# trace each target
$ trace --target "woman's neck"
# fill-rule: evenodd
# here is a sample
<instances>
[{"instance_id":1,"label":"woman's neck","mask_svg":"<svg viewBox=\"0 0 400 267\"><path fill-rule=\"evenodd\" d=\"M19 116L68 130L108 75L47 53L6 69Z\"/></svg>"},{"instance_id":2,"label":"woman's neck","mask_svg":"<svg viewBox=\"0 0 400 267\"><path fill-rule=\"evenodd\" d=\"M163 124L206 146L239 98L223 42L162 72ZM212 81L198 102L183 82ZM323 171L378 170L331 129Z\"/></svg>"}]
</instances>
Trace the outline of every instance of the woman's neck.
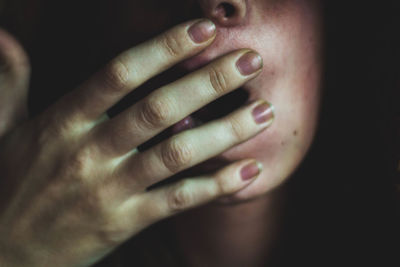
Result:
<instances>
[{"instance_id":1,"label":"woman's neck","mask_svg":"<svg viewBox=\"0 0 400 267\"><path fill-rule=\"evenodd\" d=\"M172 224L176 232L176 236L179 248L188 266L228 266L232 267L239 266L264 266L268 259L269 253L273 247L279 231L279 220L285 193L283 188L251 201L239 204L232 205L210 204L180 215L172 219Z\"/></svg>"}]
</instances>

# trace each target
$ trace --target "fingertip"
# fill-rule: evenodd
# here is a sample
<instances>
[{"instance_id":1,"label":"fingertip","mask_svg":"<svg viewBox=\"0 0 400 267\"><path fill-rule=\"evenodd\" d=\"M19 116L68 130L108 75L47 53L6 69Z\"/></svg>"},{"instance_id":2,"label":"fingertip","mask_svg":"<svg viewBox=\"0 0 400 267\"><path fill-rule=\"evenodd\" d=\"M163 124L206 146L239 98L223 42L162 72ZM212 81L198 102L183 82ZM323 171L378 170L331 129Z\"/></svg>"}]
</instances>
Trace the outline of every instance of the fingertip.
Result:
<instances>
[{"instance_id":1,"label":"fingertip","mask_svg":"<svg viewBox=\"0 0 400 267\"><path fill-rule=\"evenodd\" d=\"M266 127L271 125L275 118L275 110L274 106L270 103L266 101L262 100L258 101L257 102L257 103L253 109L252 111L252 115L254 120L256 124Z\"/></svg>"},{"instance_id":2,"label":"fingertip","mask_svg":"<svg viewBox=\"0 0 400 267\"><path fill-rule=\"evenodd\" d=\"M219 180L218 185L223 188L220 190L222 193L221 197L233 194L241 190L246 187L254 181L262 171L262 164L254 159L245 159L240 161L232 163L218 172L216 176Z\"/></svg>"},{"instance_id":3,"label":"fingertip","mask_svg":"<svg viewBox=\"0 0 400 267\"><path fill-rule=\"evenodd\" d=\"M255 160L250 160L250 161L245 163L240 169L240 176L242 181L244 182L248 182L253 180L256 179L261 172L262 170L262 164L259 162Z\"/></svg>"},{"instance_id":4,"label":"fingertip","mask_svg":"<svg viewBox=\"0 0 400 267\"><path fill-rule=\"evenodd\" d=\"M187 31L189 36L193 42L197 44L201 44L206 43L214 38L216 34L216 27L214 23L210 20L206 19L202 19L197 21L190 26Z\"/></svg>"}]
</instances>

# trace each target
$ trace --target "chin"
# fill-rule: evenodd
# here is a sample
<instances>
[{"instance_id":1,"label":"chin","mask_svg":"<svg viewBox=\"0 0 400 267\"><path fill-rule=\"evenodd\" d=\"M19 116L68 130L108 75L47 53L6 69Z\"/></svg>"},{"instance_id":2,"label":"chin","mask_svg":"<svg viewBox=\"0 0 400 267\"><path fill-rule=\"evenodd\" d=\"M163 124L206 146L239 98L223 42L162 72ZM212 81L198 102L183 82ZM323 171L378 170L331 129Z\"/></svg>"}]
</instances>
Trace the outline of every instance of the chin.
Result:
<instances>
[{"instance_id":1,"label":"chin","mask_svg":"<svg viewBox=\"0 0 400 267\"><path fill-rule=\"evenodd\" d=\"M293 173L299 165L306 154L312 142L316 126L319 101L319 69L317 65L310 64L308 68L300 68L301 72L295 72L281 76L277 71L266 68L258 76L241 87L209 104L194 113L189 115L182 121L171 127L158 137L145 144L143 148L150 147L172 135L191 128L198 127L205 123L225 116L234 110L247 103L259 99L263 99L272 103L275 108L275 119L271 126L252 138L231 148L220 155L182 172L168 179L166 183L176 181L185 177L197 176L214 172L230 163L240 160L250 158L255 159L263 165L263 170L257 179L248 186L232 195L221 198L215 203L230 204L246 202L258 199L269 194L284 183ZM204 61L198 60L201 64L185 69L182 73L190 72L202 66L213 59Z\"/></svg>"}]
</instances>

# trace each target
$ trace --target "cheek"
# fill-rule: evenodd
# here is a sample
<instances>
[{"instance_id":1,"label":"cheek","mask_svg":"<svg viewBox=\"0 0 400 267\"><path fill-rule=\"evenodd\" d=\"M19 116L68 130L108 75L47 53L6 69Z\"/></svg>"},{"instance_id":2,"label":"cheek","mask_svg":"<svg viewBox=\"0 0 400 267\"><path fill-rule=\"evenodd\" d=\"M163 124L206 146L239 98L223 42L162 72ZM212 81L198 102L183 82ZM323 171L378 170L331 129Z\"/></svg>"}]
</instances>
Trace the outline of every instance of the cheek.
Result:
<instances>
[{"instance_id":1,"label":"cheek","mask_svg":"<svg viewBox=\"0 0 400 267\"><path fill-rule=\"evenodd\" d=\"M226 152L223 156L230 159L255 158L261 162L264 168L259 178L249 186L232 197L239 200L251 198L270 191L284 182L294 171L304 157L312 141L314 134L319 111L321 70L320 41L319 29L314 25L319 25L319 21L292 15L291 19L276 32L262 35L257 31L260 36L266 36L265 38L253 43L253 47L262 54L266 68L261 75L251 84L257 89L252 92L251 98L262 98L271 102L275 107L275 120L271 127L258 135L253 139ZM269 67L268 62L275 62Z\"/></svg>"},{"instance_id":2,"label":"cheek","mask_svg":"<svg viewBox=\"0 0 400 267\"><path fill-rule=\"evenodd\" d=\"M312 141L316 125L318 110L318 88L317 83L308 87L303 87L298 83L285 83L288 93L276 94L272 94L271 101L274 103L276 116L272 126L249 141L226 152L223 156L229 159L254 158L260 161L263 166L263 171L257 180L249 186L235 195L234 197L240 199L248 199L270 191L283 183L294 171L304 157ZM304 86L310 82L308 81Z\"/></svg>"}]
</instances>

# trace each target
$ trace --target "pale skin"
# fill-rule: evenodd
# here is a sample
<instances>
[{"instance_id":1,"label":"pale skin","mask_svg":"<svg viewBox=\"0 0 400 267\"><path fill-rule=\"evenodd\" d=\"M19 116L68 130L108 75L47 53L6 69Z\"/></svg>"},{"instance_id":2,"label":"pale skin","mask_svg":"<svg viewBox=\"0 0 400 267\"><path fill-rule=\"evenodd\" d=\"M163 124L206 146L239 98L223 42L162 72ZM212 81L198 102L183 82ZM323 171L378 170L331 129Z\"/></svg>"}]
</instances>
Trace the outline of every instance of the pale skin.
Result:
<instances>
[{"instance_id":1,"label":"pale skin","mask_svg":"<svg viewBox=\"0 0 400 267\"><path fill-rule=\"evenodd\" d=\"M263 102L255 102L219 121L182 133L143 153L137 153L136 147L166 127L176 122L203 105L239 86L256 75L259 71L245 76L240 73L234 62L250 51L246 50L236 51L208 66L174 83L158 90L114 119L108 120L104 115L105 111L133 88L172 64L201 50L211 43L215 35L202 44L195 44L186 32L193 21L176 27L157 38L123 53L80 87L60 100L39 117L21 123L15 128L4 126L5 133L1 149L2 171L10 185L7 189L12 192L2 201L1 226L2 262L15 266L85 266L97 261L121 243L153 222L224 195L238 191L252 181L241 179L240 171L246 164L254 164L254 160L248 159L230 165L213 175L187 179L175 184L145 193L145 188L179 171L189 167L253 136L268 126L270 122L257 124L252 117L252 110ZM186 92L199 95L190 106L178 100L184 93L181 87L204 88L196 92ZM202 150L203 142L210 141L204 133L212 131L220 137L211 150ZM23 67L15 60L10 67L10 80ZM130 125L135 131L113 132L120 124ZM149 60L158 63L143 69L141 61ZM217 82L215 77L223 79L227 82ZM22 56L21 51L14 51L18 56ZM119 135L114 141L111 134ZM21 150L15 151L17 143ZM26 152L32 151L34 156Z\"/></svg>"},{"instance_id":2,"label":"pale skin","mask_svg":"<svg viewBox=\"0 0 400 267\"><path fill-rule=\"evenodd\" d=\"M123 242L156 221L217 199L219 203L232 203L236 205L210 205L189 215L201 217L210 216L214 219L199 224L200 220L188 221L184 216L176 218L177 233L190 263L211 266L261 266L264 248L269 245L278 215L280 194L270 193L291 174L304 155L312 139L318 105L319 60L318 56L318 18L314 1L288 1L281 16L265 16L256 12L248 18L242 9L247 7L244 1L231 1L239 11L234 20L215 20L218 29L206 42L194 43L187 31L197 20L184 23L151 40L122 53L96 74L37 117L28 119L25 103L29 78L28 58L17 43L5 33L1 33L0 48L10 67L2 71L2 100L0 132L2 136L0 154L0 168L5 177L1 201L0 226L0 262L14 266L87 266L101 259ZM244 84L251 90L250 103L221 119L178 134L145 152L139 153L136 147L203 106ZM201 62L209 64L176 81L157 90L113 119L106 117L105 111L126 95L148 79L181 61L190 72ZM147 187L176 173L217 155L221 155L231 163L216 171L200 177L186 178L180 182L146 192ZM264 60L265 67L247 75L241 73L236 63L242 55L257 55L251 50L256 50ZM278 115L274 122L257 123L253 115L254 108L265 103L265 99L274 103ZM264 166L263 171L252 179L242 180L242 168L257 161ZM196 237L197 242L186 244L194 227L198 233L206 229L221 242ZM272 10L265 1L245 1L261 11ZM205 11L207 17L218 1L199 1ZM208 254L200 249L211 245L220 257ZM243 18L249 19L253 28L239 28ZM271 26L260 35L258 24ZM253 230L241 236L243 224ZM260 143L270 154L261 153ZM270 73L276 74L276 80L270 80ZM243 219L243 211L251 215ZM253 34L264 41L255 41ZM243 38L233 38L243 33ZM242 246L249 250L238 250ZM183 61L197 55L194 59Z\"/></svg>"},{"instance_id":3,"label":"pale skin","mask_svg":"<svg viewBox=\"0 0 400 267\"><path fill-rule=\"evenodd\" d=\"M276 116L274 123L271 127L254 138L224 153L222 158L232 160L251 155L262 162L264 169L256 181L244 189L209 205L184 213L173 219L172 225L178 236L178 243L189 266L266 266L271 250L279 237L281 221L281 215L286 193L283 184L290 176L303 157L312 139L318 111L319 99L319 80L321 76L321 20L321 9L318 1L272 1L257 0L253 1L231 1L238 5L247 3L247 10L250 9L244 22L232 20L230 26L220 22L220 34L215 42L202 56L212 58L222 52L243 46L253 48L261 54L264 60L264 70L259 76L247 83L251 97L262 97L272 102L275 106ZM218 1L203 1L216 5ZM204 8L205 12L212 12L212 8Z\"/></svg>"}]
</instances>

